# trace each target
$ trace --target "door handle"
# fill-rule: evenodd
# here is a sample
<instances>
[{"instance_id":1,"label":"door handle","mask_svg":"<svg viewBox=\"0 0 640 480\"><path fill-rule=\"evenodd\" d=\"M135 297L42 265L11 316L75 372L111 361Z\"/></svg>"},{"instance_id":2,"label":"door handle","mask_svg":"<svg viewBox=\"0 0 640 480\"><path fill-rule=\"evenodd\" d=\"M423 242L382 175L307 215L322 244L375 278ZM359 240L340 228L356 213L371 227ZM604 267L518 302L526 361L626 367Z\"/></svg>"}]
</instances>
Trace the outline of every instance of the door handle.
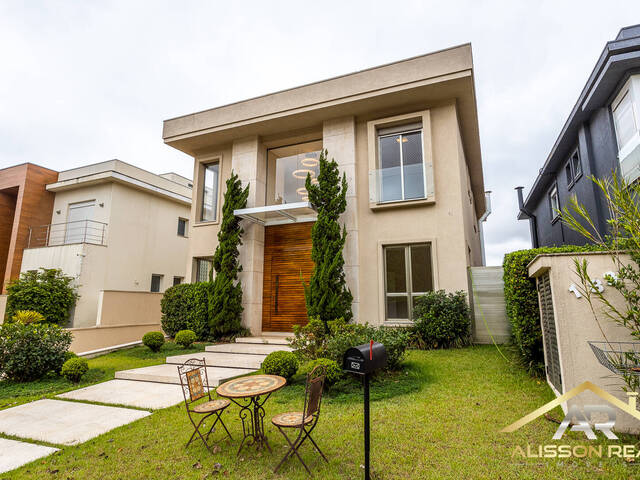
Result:
<instances>
[{"instance_id":1,"label":"door handle","mask_svg":"<svg viewBox=\"0 0 640 480\"><path fill-rule=\"evenodd\" d=\"M278 314L278 303L279 283L279 275L276 275L275 280L275 313Z\"/></svg>"}]
</instances>

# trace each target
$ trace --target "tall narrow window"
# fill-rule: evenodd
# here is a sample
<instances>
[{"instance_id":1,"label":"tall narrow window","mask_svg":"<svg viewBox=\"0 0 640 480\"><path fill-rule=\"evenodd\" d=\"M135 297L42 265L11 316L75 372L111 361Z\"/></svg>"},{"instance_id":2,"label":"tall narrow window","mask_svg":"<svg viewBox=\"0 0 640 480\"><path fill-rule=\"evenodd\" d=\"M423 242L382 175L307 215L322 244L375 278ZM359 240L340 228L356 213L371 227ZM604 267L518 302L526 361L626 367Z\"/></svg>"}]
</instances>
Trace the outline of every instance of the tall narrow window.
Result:
<instances>
[{"instance_id":1,"label":"tall narrow window","mask_svg":"<svg viewBox=\"0 0 640 480\"><path fill-rule=\"evenodd\" d=\"M195 268L196 272L195 279L196 282L202 282L209 281L209 277L212 267L212 260L205 258L196 258L195 261L196 263Z\"/></svg>"},{"instance_id":2,"label":"tall narrow window","mask_svg":"<svg viewBox=\"0 0 640 480\"><path fill-rule=\"evenodd\" d=\"M179 218L178 221L177 235L179 236L186 237L187 227L187 220L183 218Z\"/></svg>"},{"instance_id":3,"label":"tall narrow window","mask_svg":"<svg viewBox=\"0 0 640 480\"><path fill-rule=\"evenodd\" d=\"M624 148L636 134L638 131L633 105L632 95L629 89L627 90L618 102L614 104L612 110L619 150L623 150Z\"/></svg>"},{"instance_id":4,"label":"tall narrow window","mask_svg":"<svg viewBox=\"0 0 640 480\"><path fill-rule=\"evenodd\" d=\"M219 163L217 162L204 166L204 176L201 206L201 210L200 221L215 221L217 218L217 203L218 195L219 173Z\"/></svg>"},{"instance_id":5,"label":"tall narrow window","mask_svg":"<svg viewBox=\"0 0 640 480\"><path fill-rule=\"evenodd\" d=\"M150 291L153 292L160 292L162 277L164 276L156 274L152 274Z\"/></svg>"},{"instance_id":6,"label":"tall narrow window","mask_svg":"<svg viewBox=\"0 0 640 480\"><path fill-rule=\"evenodd\" d=\"M380 202L386 202L426 198L425 179L422 145L422 129L420 124L408 126L388 128L378 130L379 152L379 166Z\"/></svg>"},{"instance_id":7,"label":"tall narrow window","mask_svg":"<svg viewBox=\"0 0 640 480\"><path fill-rule=\"evenodd\" d=\"M572 156L571 161L572 168L573 172L573 176L574 180L578 179L582 173L581 164L580 159L579 152L576 150Z\"/></svg>"},{"instance_id":8,"label":"tall narrow window","mask_svg":"<svg viewBox=\"0 0 640 480\"><path fill-rule=\"evenodd\" d=\"M384 247L385 275L385 300L386 320L395 321L413 321L413 310L417 298L427 292L433 290L433 280L431 250L429 243L408 245L390 246Z\"/></svg>"},{"instance_id":9,"label":"tall narrow window","mask_svg":"<svg viewBox=\"0 0 640 480\"><path fill-rule=\"evenodd\" d=\"M550 192L549 197L551 213L551 217L552 221L559 217L560 213L559 214L560 206L557 187L558 186L554 186Z\"/></svg>"}]
</instances>

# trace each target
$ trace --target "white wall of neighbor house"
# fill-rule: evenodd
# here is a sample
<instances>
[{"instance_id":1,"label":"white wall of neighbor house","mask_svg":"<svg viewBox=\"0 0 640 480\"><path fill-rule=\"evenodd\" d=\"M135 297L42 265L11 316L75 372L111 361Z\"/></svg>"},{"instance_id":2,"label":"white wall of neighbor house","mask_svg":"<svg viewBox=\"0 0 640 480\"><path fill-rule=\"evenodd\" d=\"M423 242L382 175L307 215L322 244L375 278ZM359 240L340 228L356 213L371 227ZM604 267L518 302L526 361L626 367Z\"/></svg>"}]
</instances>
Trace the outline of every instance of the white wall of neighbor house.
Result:
<instances>
[{"instance_id":1,"label":"white wall of neighbor house","mask_svg":"<svg viewBox=\"0 0 640 480\"><path fill-rule=\"evenodd\" d=\"M40 268L61 268L66 274L76 277L80 297L76 305L72 321L74 327L93 327L97 321L99 292L103 290L150 291L152 275L160 275L160 292L173 285L174 277L185 280L189 238L178 234L178 218L190 219L190 205L117 182L110 181L56 192L52 221L55 225L68 221L69 205L80 202L95 201L91 220L106 224L104 245L76 244L26 249L22 265L22 271ZM173 182L146 172L148 181L165 182L172 188L185 189L180 185L172 186ZM131 174L140 174L140 169L118 162L118 166ZM63 234L60 243L65 243Z\"/></svg>"}]
</instances>

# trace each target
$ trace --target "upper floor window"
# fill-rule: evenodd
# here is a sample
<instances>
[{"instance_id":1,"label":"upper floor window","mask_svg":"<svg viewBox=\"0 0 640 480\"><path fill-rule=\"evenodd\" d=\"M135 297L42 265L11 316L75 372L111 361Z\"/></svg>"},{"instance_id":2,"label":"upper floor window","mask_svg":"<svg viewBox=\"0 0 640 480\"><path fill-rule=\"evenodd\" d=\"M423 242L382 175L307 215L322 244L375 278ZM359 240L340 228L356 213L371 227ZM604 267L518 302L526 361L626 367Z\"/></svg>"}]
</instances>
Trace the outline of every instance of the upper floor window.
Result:
<instances>
[{"instance_id":1,"label":"upper floor window","mask_svg":"<svg viewBox=\"0 0 640 480\"><path fill-rule=\"evenodd\" d=\"M217 217L217 211L219 176L219 162L204 165L204 172L203 187L201 199L201 208L200 221L216 221Z\"/></svg>"},{"instance_id":2,"label":"upper floor window","mask_svg":"<svg viewBox=\"0 0 640 480\"><path fill-rule=\"evenodd\" d=\"M560 205L558 191L557 186L554 186L551 190L549 194L549 198L551 213L551 218L553 222L558 218L560 214L559 209L560 211Z\"/></svg>"},{"instance_id":3,"label":"upper floor window","mask_svg":"<svg viewBox=\"0 0 640 480\"><path fill-rule=\"evenodd\" d=\"M382 128L377 130L378 140L378 162L380 191L379 202L387 202L421 199L426 197L426 186L422 146L422 123L415 123L398 127Z\"/></svg>"},{"instance_id":4,"label":"upper floor window","mask_svg":"<svg viewBox=\"0 0 640 480\"><path fill-rule=\"evenodd\" d=\"M188 220L183 218L179 218L178 220L177 235L179 236L186 237L187 232L188 228Z\"/></svg>"},{"instance_id":5,"label":"upper floor window","mask_svg":"<svg viewBox=\"0 0 640 480\"><path fill-rule=\"evenodd\" d=\"M611 108L618 147L618 158L620 162L622 174L627 181L633 181L640 176L640 125L639 121L640 81L640 75L633 75L626 83L611 104Z\"/></svg>"},{"instance_id":6,"label":"upper floor window","mask_svg":"<svg viewBox=\"0 0 640 480\"><path fill-rule=\"evenodd\" d=\"M85 242L89 239L90 243L95 243L91 241L95 234L100 232L94 230L92 223L95 206L95 200L92 200L70 204L69 203L64 244L69 244Z\"/></svg>"},{"instance_id":7,"label":"upper floor window","mask_svg":"<svg viewBox=\"0 0 640 480\"><path fill-rule=\"evenodd\" d=\"M175 276L173 278L173 286L179 285L183 283L184 278L183 277Z\"/></svg>"},{"instance_id":8,"label":"upper floor window","mask_svg":"<svg viewBox=\"0 0 640 480\"><path fill-rule=\"evenodd\" d=\"M311 177L312 183L318 183L319 167L319 159L322 147L322 141L308 142L269 149L267 155L267 205L286 204L309 201L308 194L305 186L307 175Z\"/></svg>"},{"instance_id":9,"label":"upper floor window","mask_svg":"<svg viewBox=\"0 0 640 480\"><path fill-rule=\"evenodd\" d=\"M565 171L567 182L568 187L572 187L575 182L579 179L582 174L582 171L579 153L577 149L571 156L568 161L565 167Z\"/></svg>"}]
</instances>

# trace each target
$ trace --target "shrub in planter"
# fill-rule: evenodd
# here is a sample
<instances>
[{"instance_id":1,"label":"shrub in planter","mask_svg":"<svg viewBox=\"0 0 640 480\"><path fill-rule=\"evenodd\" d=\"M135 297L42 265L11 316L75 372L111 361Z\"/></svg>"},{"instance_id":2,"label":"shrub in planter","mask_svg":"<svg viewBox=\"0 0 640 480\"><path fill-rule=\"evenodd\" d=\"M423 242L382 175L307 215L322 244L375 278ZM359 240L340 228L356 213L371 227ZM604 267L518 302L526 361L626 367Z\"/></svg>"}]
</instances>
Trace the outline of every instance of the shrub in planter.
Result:
<instances>
[{"instance_id":1,"label":"shrub in planter","mask_svg":"<svg viewBox=\"0 0 640 480\"><path fill-rule=\"evenodd\" d=\"M161 322L163 330L170 336L174 337L179 331L187 329L192 330L196 335L197 339L204 340L210 338L208 319L208 291L210 287L210 282L200 282L189 284L181 284L168 288L164 293L161 302L161 307L162 315Z\"/></svg>"},{"instance_id":2,"label":"shrub in planter","mask_svg":"<svg viewBox=\"0 0 640 480\"><path fill-rule=\"evenodd\" d=\"M43 322L45 321L45 317L39 313L35 311L27 310L18 310L12 318L11 320L14 322L19 322L25 324Z\"/></svg>"},{"instance_id":3,"label":"shrub in planter","mask_svg":"<svg viewBox=\"0 0 640 480\"><path fill-rule=\"evenodd\" d=\"M517 349L523 363L531 374L544 375L544 359L538 299L535 280L530 278L528 274L528 265L537 255L549 253L563 253L601 250L601 247L592 245L578 246L567 245L560 247L546 247L512 252L505 255L503 265L504 293L507 315L511 324L513 342Z\"/></svg>"},{"instance_id":4,"label":"shrub in planter","mask_svg":"<svg viewBox=\"0 0 640 480\"><path fill-rule=\"evenodd\" d=\"M42 269L35 271L30 271L22 273L19 278L11 282L7 288L6 318L11 318L20 310L29 310L36 311L44 316L45 322L63 325L68 321L70 311L78 297L73 277L64 275L60 269Z\"/></svg>"},{"instance_id":5,"label":"shrub in planter","mask_svg":"<svg viewBox=\"0 0 640 480\"><path fill-rule=\"evenodd\" d=\"M153 331L145 334L142 339L142 343L154 352L159 352L161 348L165 342L164 333L157 331Z\"/></svg>"},{"instance_id":6,"label":"shrub in planter","mask_svg":"<svg viewBox=\"0 0 640 480\"><path fill-rule=\"evenodd\" d=\"M419 346L423 348L441 348L458 347L469 343L470 325L470 308L466 299L466 293L460 291L453 293L447 293L443 290L429 292L417 298L414 314L415 321L413 331Z\"/></svg>"},{"instance_id":7,"label":"shrub in planter","mask_svg":"<svg viewBox=\"0 0 640 480\"><path fill-rule=\"evenodd\" d=\"M86 359L79 357L75 357L67 360L63 365L61 371L61 375L65 378L74 383L78 383L83 375L89 370L88 363Z\"/></svg>"},{"instance_id":8,"label":"shrub in planter","mask_svg":"<svg viewBox=\"0 0 640 480\"><path fill-rule=\"evenodd\" d=\"M277 351L269 354L264 360L262 364L262 369L265 374L278 375L290 380L298 369L299 363L297 357L293 352L285 351Z\"/></svg>"},{"instance_id":9,"label":"shrub in planter","mask_svg":"<svg viewBox=\"0 0 640 480\"><path fill-rule=\"evenodd\" d=\"M39 378L52 371L58 373L65 361L65 355L72 341L72 333L56 325L43 323L33 323L25 324L16 322L0 325L0 373L6 375L7 378L18 381L29 381Z\"/></svg>"},{"instance_id":10,"label":"shrub in planter","mask_svg":"<svg viewBox=\"0 0 640 480\"><path fill-rule=\"evenodd\" d=\"M185 348L189 348L196 340L196 336L194 332L190 330L180 330L175 336L175 342Z\"/></svg>"},{"instance_id":11,"label":"shrub in planter","mask_svg":"<svg viewBox=\"0 0 640 480\"><path fill-rule=\"evenodd\" d=\"M331 386L341 379L343 375L342 369L337 362L328 358L317 358L317 359L308 361L301 366L298 371L299 374L308 375L316 366L320 365L324 366L326 371L325 384L327 386Z\"/></svg>"}]
</instances>

